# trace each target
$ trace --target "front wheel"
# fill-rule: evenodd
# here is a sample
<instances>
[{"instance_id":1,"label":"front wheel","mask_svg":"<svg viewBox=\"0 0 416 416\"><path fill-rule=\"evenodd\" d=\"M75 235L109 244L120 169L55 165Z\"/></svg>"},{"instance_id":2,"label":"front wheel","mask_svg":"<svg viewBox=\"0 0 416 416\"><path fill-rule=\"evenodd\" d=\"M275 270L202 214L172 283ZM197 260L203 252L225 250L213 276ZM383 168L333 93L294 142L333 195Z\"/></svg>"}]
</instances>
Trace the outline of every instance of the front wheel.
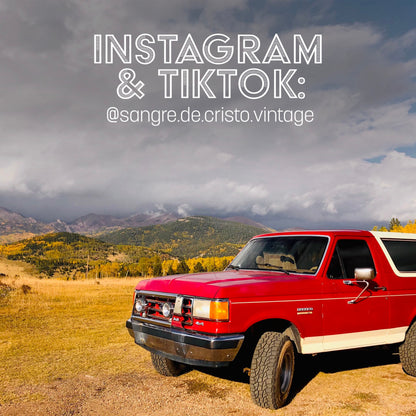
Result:
<instances>
[{"instance_id":1,"label":"front wheel","mask_svg":"<svg viewBox=\"0 0 416 416\"><path fill-rule=\"evenodd\" d=\"M165 376L176 377L189 371L190 371L190 367L186 365L169 359L155 353L151 353L151 358L153 366L158 373Z\"/></svg>"},{"instance_id":2,"label":"front wheel","mask_svg":"<svg viewBox=\"0 0 416 416\"><path fill-rule=\"evenodd\" d=\"M289 337L285 336L278 332L266 332L260 338L254 352L251 366L250 385L251 395L254 402L261 407L272 409L276 409L284 406L288 398L292 384L294 372L295 358L295 354L293 345Z\"/></svg>"}]
</instances>

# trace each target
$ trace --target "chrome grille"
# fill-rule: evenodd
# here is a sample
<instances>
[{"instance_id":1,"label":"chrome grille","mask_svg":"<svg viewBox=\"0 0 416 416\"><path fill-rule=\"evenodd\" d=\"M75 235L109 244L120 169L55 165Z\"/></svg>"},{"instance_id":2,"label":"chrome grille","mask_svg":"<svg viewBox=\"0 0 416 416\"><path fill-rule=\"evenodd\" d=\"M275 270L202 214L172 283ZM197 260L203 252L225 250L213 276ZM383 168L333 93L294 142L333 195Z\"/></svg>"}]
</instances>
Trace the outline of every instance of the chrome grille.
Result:
<instances>
[{"instance_id":1,"label":"chrome grille","mask_svg":"<svg viewBox=\"0 0 416 416\"><path fill-rule=\"evenodd\" d=\"M144 299L145 306L144 310L138 313L135 309L132 314L147 319L153 319L158 321L167 322L171 322L172 316L173 307L175 303L175 296L173 295L154 294L144 293L136 293L136 300L140 298ZM163 305L168 303L171 307L171 310L169 316L164 316L163 311Z\"/></svg>"},{"instance_id":2,"label":"chrome grille","mask_svg":"<svg viewBox=\"0 0 416 416\"><path fill-rule=\"evenodd\" d=\"M139 301L143 307L138 311L134 305L133 310L133 317L138 319L144 321L167 326L171 324L172 318L177 322L189 326L193 324L193 297L188 297L178 296L170 294L153 293L145 292L136 292L135 303ZM165 316L163 313L163 305L168 304L171 306L169 316Z\"/></svg>"}]
</instances>

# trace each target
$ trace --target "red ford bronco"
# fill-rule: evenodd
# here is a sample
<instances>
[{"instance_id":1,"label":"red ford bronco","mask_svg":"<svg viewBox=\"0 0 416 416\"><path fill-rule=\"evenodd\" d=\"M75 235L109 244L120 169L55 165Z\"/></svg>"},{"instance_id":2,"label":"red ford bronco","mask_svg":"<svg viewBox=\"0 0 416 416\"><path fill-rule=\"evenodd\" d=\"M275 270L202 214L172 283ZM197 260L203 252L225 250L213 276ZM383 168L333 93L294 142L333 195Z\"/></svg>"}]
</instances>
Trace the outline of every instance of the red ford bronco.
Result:
<instances>
[{"instance_id":1,"label":"red ford bronco","mask_svg":"<svg viewBox=\"0 0 416 416\"><path fill-rule=\"evenodd\" d=\"M217 367L246 362L250 370L250 389L254 402L263 407L275 409L284 405L290 392L294 371L295 357L299 354L313 354L332 351L398 343L400 356L404 372L416 377L416 235L399 233L356 231L327 231L287 232L261 235L253 238L223 272L168 276L141 281L136 287L131 318L125 324L137 344L150 351L153 365L161 375L175 376L184 372L191 366Z\"/></svg>"}]
</instances>

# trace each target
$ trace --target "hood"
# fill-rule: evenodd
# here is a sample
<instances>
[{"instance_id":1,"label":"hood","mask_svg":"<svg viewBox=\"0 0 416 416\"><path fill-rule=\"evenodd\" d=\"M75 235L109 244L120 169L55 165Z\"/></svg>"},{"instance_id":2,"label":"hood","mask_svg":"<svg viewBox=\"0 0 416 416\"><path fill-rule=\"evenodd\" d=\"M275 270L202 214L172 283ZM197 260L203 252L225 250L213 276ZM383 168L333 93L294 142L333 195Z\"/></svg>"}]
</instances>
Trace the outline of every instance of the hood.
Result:
<instances>
[{"instance_id":1,"label":"hood","mask_svg":"<svg viewBox=\"0 0 416 416\"><path fill-rule=\"evenodd\" d=\"M158 292L210 298L233 298L240 297L290 295L297 293L305 293L306 286L317 285L315 276L310 276L282 273L284 272L251 270L228 270L220 272L178 275L155 278L141 281L136 288L138 290L146 290L154 292Z\"/></svg>"}]
</instances>

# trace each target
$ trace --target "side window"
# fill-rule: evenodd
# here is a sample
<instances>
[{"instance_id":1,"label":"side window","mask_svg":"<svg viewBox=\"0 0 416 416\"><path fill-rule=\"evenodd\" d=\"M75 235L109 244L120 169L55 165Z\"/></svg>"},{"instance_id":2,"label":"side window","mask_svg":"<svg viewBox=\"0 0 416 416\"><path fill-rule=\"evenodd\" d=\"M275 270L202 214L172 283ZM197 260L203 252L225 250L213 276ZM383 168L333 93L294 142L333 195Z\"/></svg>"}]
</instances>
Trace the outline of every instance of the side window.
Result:
<instances>
[{"instance_id":1,"label":"side window","mask_svg":"<svg viewBox=\"0 0 416 416\"><path fill-rule=\"evenodd\" d=\"M363 240L339 240L336 245L327 273L327 277L334 279L342 278L343 279L354 279L354 268L373 268L375 271L374 263L369 249L367 243Z\"/></svg>"},{"instance_id":2,"label":"side window","mask_svg":"<svg viewBox=\"0 0 416 416\"><path fill-rule=\"evenodd\" d=\"M382 239L383 242L395 265L397 269L401 272L416 272L416 240L394 240Z\"/></svg>"}]
</instances>

